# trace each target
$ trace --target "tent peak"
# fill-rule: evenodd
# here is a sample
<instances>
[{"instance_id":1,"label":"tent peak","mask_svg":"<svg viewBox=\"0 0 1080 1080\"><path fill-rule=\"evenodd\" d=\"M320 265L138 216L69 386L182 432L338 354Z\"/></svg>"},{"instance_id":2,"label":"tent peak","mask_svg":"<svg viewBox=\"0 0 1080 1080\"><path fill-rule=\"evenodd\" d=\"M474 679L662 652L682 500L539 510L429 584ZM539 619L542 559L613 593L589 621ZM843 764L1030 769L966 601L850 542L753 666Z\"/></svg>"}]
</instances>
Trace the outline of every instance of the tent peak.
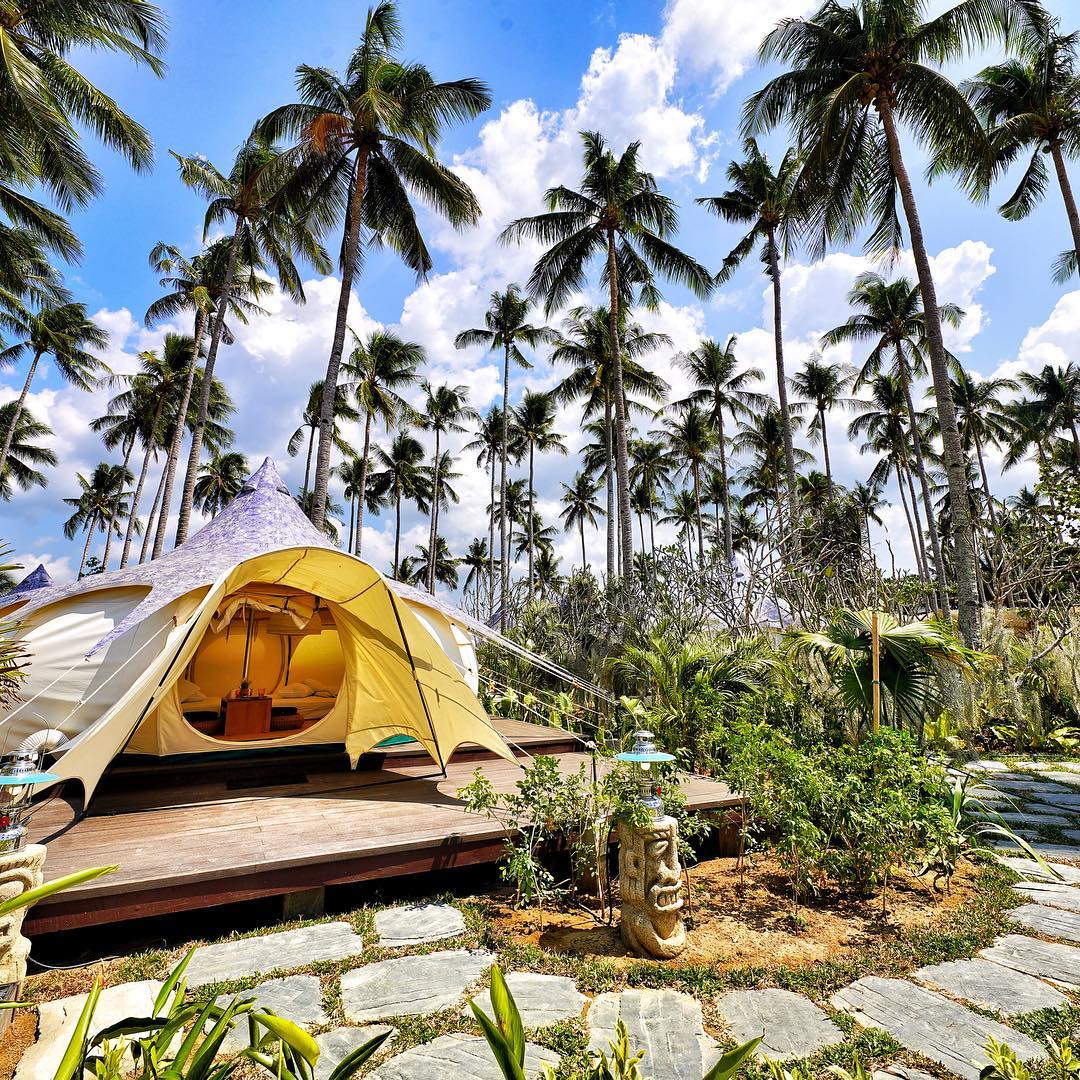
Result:
<instances>
[{"instance_id":1,"label":"tent peak","mask_svg":"<svg viewBox=\"0 0 1080 1080\"><path fill-rule=\"evenodd\" d=\"M13 588L4 594L5 598L23 594L50 587L54 584L53 580L44 565L39 563L37 567Z\"/></svg>"},{"instance_id":2,"label":"tent peak","mask_svg":"<svg viewBox=\"0 0 1080 1080\"><path fill-rule=\"evenodd\" d=\"M240 491L241 495L248 494L265 489L272 489L291 498L291 492L281 477L272 458L267 455L258 469L248 477Z\"/></svg>"}]
</instances>

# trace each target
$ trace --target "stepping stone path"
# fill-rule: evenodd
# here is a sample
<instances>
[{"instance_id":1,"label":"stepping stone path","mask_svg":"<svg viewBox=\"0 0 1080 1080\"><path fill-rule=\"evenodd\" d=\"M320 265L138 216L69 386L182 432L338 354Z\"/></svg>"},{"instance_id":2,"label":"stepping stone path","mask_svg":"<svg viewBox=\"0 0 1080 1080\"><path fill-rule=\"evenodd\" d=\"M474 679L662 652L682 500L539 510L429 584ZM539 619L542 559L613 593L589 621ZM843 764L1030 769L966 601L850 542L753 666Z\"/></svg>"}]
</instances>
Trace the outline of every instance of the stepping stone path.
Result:
<instances>
[{"instance_id":1,"label":"stepping stone path","mask_svg":"<svg viewBox=\"0 0 1080 1080\"><path fill-rule=\"evenodd\" d=\"M1038 939L1016 934L1002 936L991 946L980 953L981 957L1022 972L1073 988L1080 988L1080 950L1070 945L1042 941Z\"/></svg>"},{"instance_id":2,"label":"stepping stone path","mask_svg":"<svg viewBox=\"0 0 1080 1080\"><path fill-rule=\"evenodd\" d=\"M391 1059L369 1074L369 1080L462 1080L465 1076L475 1080L502 1080L502 1074L485 1040L481 1037L452 1034L438 1037L430 1042L410 1049ZM560 1058L550 1050L526 1043L525 1058L525 1072L527 1077L538 1077L545 1063L556 1067Z\"/></svg>"},{"instance_id":3,"label":"stepping stone path","mask_svg":"<svg viewBox=\"0 0 1080 1080\"><path fill-rule=\"evenodd\" d=\"M1057 884L1062 883L1073 885L1080 885L1080 869L1071 865L1048 862L1050 873L1038 863L1025 857L1007 856L1003 855L998 857L999 862L1026 878L1037 881Z\"/></svg>"},{"instance_id":4,"label":"stepping stone path","mask_svg":"<svg viewBox=\"0 0 1080 1080\"><path fill-rule=\"evenodd\" d=\"M589 1048L591 1053L607 1052L615 1034L617 1021L621 1018L628 1030L631 1046L636 1050L645 1050L645 1056L641 1064L642 1074L656 1080L685 1080L703 1077L719 1055L714 1044L705 1033L700 1003L687 994L671 990L638 989L598 995L588 1012Z\"/></svg>"},{"instance_id":5,"label":"stepping stone path","mask_svg":"<svg viewBox=\"0 0 1080 1080\"><path fill-rule=\"evenodd\" d=\"M920 1053L966 1080L978 1080L981 1068L989 1063L984 1049L990 1035L1008 1043L1022 1060L1045 1057L1041 1046L1026 1036L1002 1024L984 1017L940 995L902 980L869 976L861 979L836 993L831 1000L834 1007L851 1013L860 1026L884 1029L906 1048Z\"/></svg>"},{"instance_id":6,"label":"stepping stone path","mask_svg":"<svg viewBox=\"0 0 1080 1080\"><path fill-rule=\"evenodd\" d=\"M375 929L379 936L379 945L389 948L402 947L437 941L465 934L466 928L463 915L457 908L443 904L416 904L386 909L378 912L375 917Z\"/></svg>"},{"instance_id":7,"label":"stepping stone path","mask_svg":"<svg viewBox=\"0 0 1080 1080\"><path fill-rule=\"evenodd\" d=\"M318 977L309 975L295 975L262 983L250 991L221 995L216 999L218 1005L224 1006L234 998L254 998L256 1004L307 1028L326 1024L330 1019L323 1010L321 985ZM222 1042L221 1054L228 1056L248 1046L248 1024L246 1019L242 1018Z\"/></svg>"},{"instance_id":8,"label":"stepping stone path","mask_svg":"<svg viewBox=\"0 0 1080 1080\"><path fill-rule=\"evenodd\" d=\"M580 1016L588 1000L585 996L578 991L573 980L568 977L522 972L511 972L506 975L506 981L520 1013L524 1027L539 1028ZM476 1004L489 1016L494 1017L489 990L485 990L475 998ZM474 1016L471 1010L466 1005L465 1014L469 1017Z\"/></svg>"},{"instance_id":9,"label":"stepping stone path","mask_svg":"<svg viewBox=\"0 0 1080 1080\"><path fill-rule=\"evenodd\" d=\"M937 1079L922 1071L898 1065L893 1065L884 1069L875 1071L872 1075L872 1080L935 1080Z\"/></svg>"},{"instance_id":10,"label":"stepping stone path","mask_svg":"<svg viewBox=\"0 0 1080 1080\"><path fill-rule=\"evenodd\" d=\"M1031 903L1010 911L1008 916L1037 933L1074 942L1080 942L1080 914L1035 903Z\"/></svg>"},{"instance_id":11,"label":"stepping stone path","mask_svg":"<svg viewBox=\"0 0 1080 1080\"><path fill-rule=\"evenodd\" d=\"M1060 884L1051 882L1022 882L1013 885L1013 891L1024 900L1052 907L1080 913L1080 891L1064 883Z\"/></svg>"},{"instance_id":12,"label":"stepping stone path","mask_svg":"<svg viewBox=\"0 0 1080 1080\"><path fill-rule=\"evenodd\" d=\"M40 1006L38 1012L38 1040L24 1054L14 1074L16 1080L52 1080L66 1050L87 998L85 994L58 999ZM155 981L141 981L104 989L100 994L94 1020L95 1032L129 1017L144 1017L152 1014L154 1001L163 984Z\"/></svg>"},{"instance_id":13,"label":"stepping stone path","mask_svg":"<svg viewBox=\"0 0 1080 1080\"><path fill-rule=\"evenodd\" d=\"M195 950L185 974L189 987L195 988L213 983L303 967L316 962L340 960L360 955L363 951L363 940L348 923L339 921L310 926L297 929L203 946Z\"/></svg>"},{"instance_id":14,"label":"stepping stone path","mask_svg":"<svg viewBox=\"0 0 1080 1080\"><path fill-rule=\"evenodd\" d=\"M718 1012L729 1025L736 1041L741 1043L763 1034L764 1038L757 1051L757 1055L768 1060L784 1061L806 1057L823 1048L844 1041L844 1035L825 1012L797 993L780 989L764 989L732 992L724 995L717 1002Z\"/></svg>"},{"instance_id":15,"label":"stepping stone path","mask_svg":"<svg viewBox=\"0 0 1080 1080\"><path fill-rule=\"evenodd\" d=\"M371 1039L385 1032L393 1032L380 1048L379 1053L384 1053L393 1043L397 1033L389 1025L370 1025L361 1027L338 1027L316 1037L316 1042L320 1049L320 1053L315 1072L315 1080L329 1080L330 1075L340 1062Z\"/></svg>"},{"instance_id":16,"label":"stepping stone path","mask_svg":"<svg viewBox=\"0 0 1080 1080\"><path fill-rule=\"evenodd\" d=\"M497 959L492 953L457 950L390 959L360 967L344 974L340 980L344 1015L350 1022L359 1023L397 1016L428 1014L452 1007L458 1003L468 986L480 980Z\"/></svg>"},{"instance_id":17,"label":"stepping stone path","mask_svg":"<svg viewBox=\"0 0 1080 1080\"><path fill-rule=\"evenodd\" d=\"M1008 811L1000 812L995 815L1008 823L1023 825L1032 825L1037 827L1046 826L1063 826L1072 825L1076 819L1065 815L1032 810L1014 812Z\"/></svg>"},{"instance_id":18,"label":"stepping stone path","mask_svg":"<svg viewBox=\"0 0 1080 1080\"><path fill-rule=\"evenodd\" d=\"M914 973L913 978L953 996L1006 1015L1015 1015L1046 1008L1060 1008L1068 1004L1068 997L1041 980L984 959L976 959L947 962L922 968Z\"/></svg>"}]
</instances>

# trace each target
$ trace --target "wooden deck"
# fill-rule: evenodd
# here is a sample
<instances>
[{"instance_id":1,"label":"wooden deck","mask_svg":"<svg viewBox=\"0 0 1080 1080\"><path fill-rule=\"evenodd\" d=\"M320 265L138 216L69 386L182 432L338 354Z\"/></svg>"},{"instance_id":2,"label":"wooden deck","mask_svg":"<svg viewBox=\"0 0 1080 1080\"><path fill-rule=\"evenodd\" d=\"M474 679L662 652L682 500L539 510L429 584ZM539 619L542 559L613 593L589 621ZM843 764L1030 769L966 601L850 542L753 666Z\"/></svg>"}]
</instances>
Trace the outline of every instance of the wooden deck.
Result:
<instances>
[{"instance_id":1,"label":"wooden deck","mask_svg":"<svg viewBox=\"0 0 1080 1080\"><path fill-rule=\"evenodd\" d=\"M58 798L41 809L32 821L31 839L48 844L48 879L90 866L117 863L119 871L37 905L28 912L27 928L36 934L201 908L333 885L491 862L501 854L503 833L496 823L465 811L455 797L479 766L498 790L510 790L520 775L519 766L463 746L448 765L445 779L424 753L404 745L361 763L360 770L350 771L342 754L275 755L242 762L137 763L116 768L82 818L70 803ZM497 721L503 734L525 753L556 754L564 771L591 765L591 758L561 731L511 721ZM686 786L691 807L717 810L740 802L722 783L691 777Z\"/></svg>"}]
</instances>

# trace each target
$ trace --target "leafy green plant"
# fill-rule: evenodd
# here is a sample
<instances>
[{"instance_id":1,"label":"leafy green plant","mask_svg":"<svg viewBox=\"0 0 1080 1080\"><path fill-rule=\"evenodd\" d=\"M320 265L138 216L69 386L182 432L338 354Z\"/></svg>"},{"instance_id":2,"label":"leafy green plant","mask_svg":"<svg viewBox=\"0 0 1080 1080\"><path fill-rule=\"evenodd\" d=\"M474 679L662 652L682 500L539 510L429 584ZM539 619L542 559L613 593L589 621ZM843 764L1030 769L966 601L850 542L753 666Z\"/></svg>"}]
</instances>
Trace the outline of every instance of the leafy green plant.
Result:
<instances>
[{"instance_id":1,"label":"leafy green plant","mask_svg":"<svg viewBox=\"0 0 1080 1080\"><path fill-rule=\"evenodd\" d=\"M0 903L0 917L22 908L30 906L62 891L113 872L119 869L119 865L108 865L80 871L46 882L41 885L23 892L14 897Z\"/></svg>"}]
</instances>

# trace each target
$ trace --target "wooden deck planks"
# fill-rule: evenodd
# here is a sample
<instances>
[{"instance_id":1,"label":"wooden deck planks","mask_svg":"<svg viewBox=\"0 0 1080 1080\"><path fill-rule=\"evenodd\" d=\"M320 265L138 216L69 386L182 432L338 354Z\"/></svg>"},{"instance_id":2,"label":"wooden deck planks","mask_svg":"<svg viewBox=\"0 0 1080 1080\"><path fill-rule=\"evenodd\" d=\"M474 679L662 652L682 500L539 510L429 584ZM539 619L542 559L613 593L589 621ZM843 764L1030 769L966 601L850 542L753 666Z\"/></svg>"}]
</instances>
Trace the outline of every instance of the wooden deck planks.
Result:
<instances>
[{"instance_id":1,"label":"wooden deck planks","mask_svg":"<svg viewBox=\"0 0 1080 1080\"><path fill-rule=\"evenodd\" d=\"M208 906L317 886L412 873L497 859L504 835L499 824L465 811L455 797L479 766L499 791L511 790L521 774L520 765L494 758L450 762L445 779L427 763L386 762L385 769L362 772L306 772L307 783L236 791L221 782L113 792L74 825L72 808L58 799L42 808L32 821L32 839L48 841L47 876L51 878L93 865L118 862L120 870L31 908L28 925L36 933ZM689 777L685 786L690 806L704 811L740 803L721 782ZM523 724L514 741L543 749L542 729ZM573 771L592 762L587 753L559 753L561 770Z\"/></svg>"}]
</instances>

